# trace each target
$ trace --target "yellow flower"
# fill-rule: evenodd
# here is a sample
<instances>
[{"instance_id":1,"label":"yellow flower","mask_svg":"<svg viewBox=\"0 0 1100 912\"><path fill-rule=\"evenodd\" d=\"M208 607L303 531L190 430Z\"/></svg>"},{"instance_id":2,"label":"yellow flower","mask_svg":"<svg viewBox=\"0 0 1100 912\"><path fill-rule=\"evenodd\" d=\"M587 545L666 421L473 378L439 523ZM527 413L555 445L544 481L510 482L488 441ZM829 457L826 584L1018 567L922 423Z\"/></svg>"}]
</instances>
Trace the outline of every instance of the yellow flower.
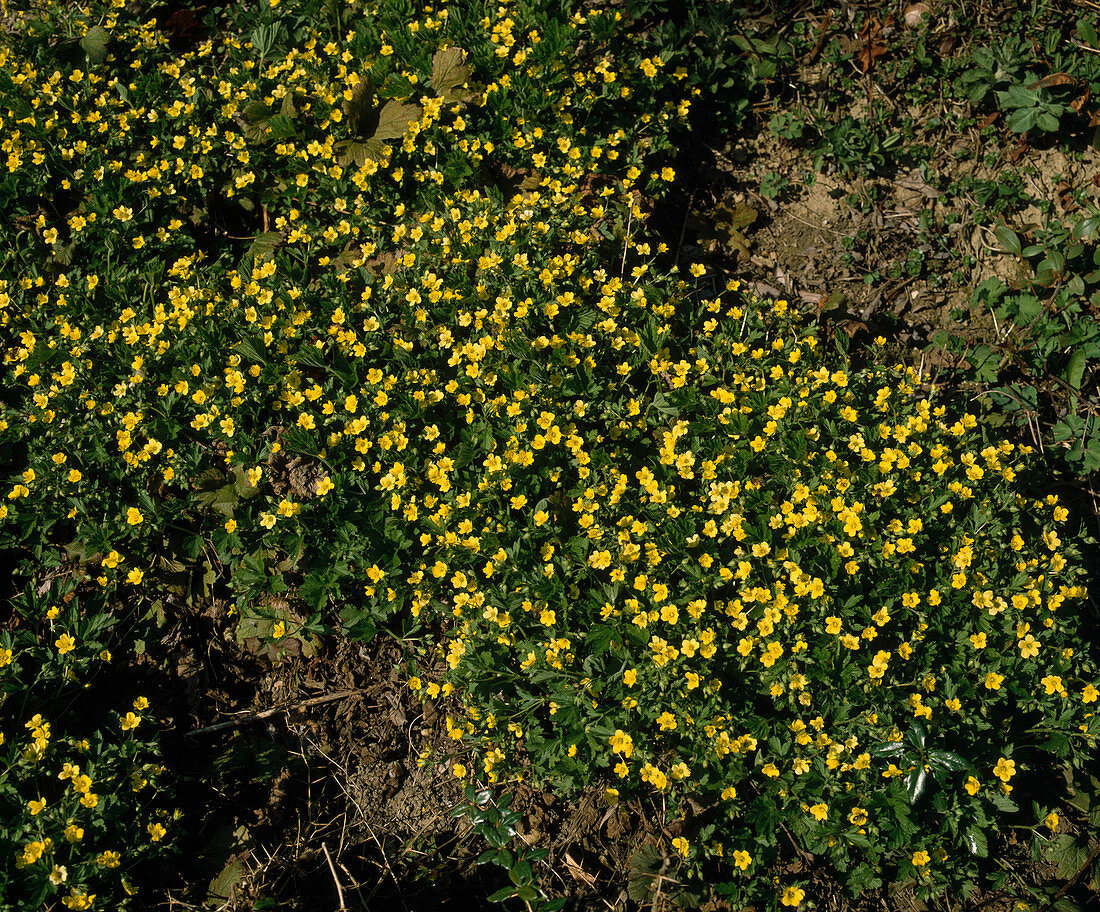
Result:
<instances>
[{"instance_id":1,"label":"yellow flower","mask_svg":"<svg viewBox=\"0 0 1100 912\"><path fill-rule=\"evenodd\" d=\"M1096 702L1099 697L1100 699L1100 691L1093 684L1089 683L1085 687L1082 692L1082 700L1085 704Z\"/></svg>"},{"instance_id":2,"label":"yellow flower","mask_svg":"<svg viewBox=\"0 0 1100 912\"><path fill-rule=\"evenodd\" d=\"M867 823L868 817L866 810L857 806L853 808L849 815L849 820L853 825L862 826Z\"/></svg>"},{"instance_id":3,"label":"yellow flower","mask_svg":"<svg viewBox=\"0 0 1100 912\"><path fill-rule=\"evenodd\" d=\"M1001 757L998 761L994 769L994 775L1003 782L1007 783L1015 774L1015 761Z\"/></svg>"},{"instance_id":4,"label":"yellow flower","mask_svg":"<svg viewBox=\"0 0 1100 912\"><path fill-rule=\"evenodd\" d=\"M467 773L467 768L461 763L455 763L452 768L452 774L457 778L461 779L465 777Z\"/></svg>"},{"instance_id":5,"label":"yellow flower","mask_svg":"<svg viewBox=\"0 0 1100 912\"><path fill-rule=\"evenodd\" d=\"M120 723L122 731L130 731L136 728L140 722L140 717L130 710L126 715L120 718Z\"/></svg>"},{"instance_id":6,"label":"yellow flower","mask_svg":"<svg viewBox=\"0 0 1100 912\"><path fill-rule=\"evenodd\" d=\"M89 894L74 891L62 899L62 903L68 908L76 912L91 909L97 894Z\"/></svg>"},{"instance_id":7,"label":"yellow flower","mask_svg":"<svg viewBox=\"0 0 1100 912\"><path fill-rule=\"evenodd\" d=\"M929 853L923 849L914 853L911 860L913 865L917 867L922 867L928 865L931 859Z\"/></svg>"},{"instance_id":8,"label":"yellow flower","mask_svg":"<svg viewBox=\"0 0 1100 912\"><path fill-rule=\"evenodd\" d=\"M1054 831L1059 827L1060 817L1057 812L1052 811L1045 817L1043 822L1046 827L1052 831Z\"/></svg>"},{"instance_id":9,"label":"yellow flower","mask_svg":"<svg viewBox=\"0 0 1100 912\"><path fill-rule=\"evenodd\" d=\"M158 822L147 824L147 831L150 837L153 842L158 842L166 835L167 831L165 827Z\"/></svg>"},{"instance_id":10,"label":"yellow flower","mask_svg":"<svg viewBox=\"0 0 1100 912\"><path fill-rule=\"evenodd\" d=\"M613 735L609 738L612 750L616 753L622 754L625 758L629 758L633 755L634 747L632 737L618 728Z\"/></svg>"},{"instance_id":11,"label":"yellow flower","mask_svg":"<svg viewBox=\"0 0 1100 912\"><path fill-rule=\"evenodd\" d=\"M810 813L817 821L823 821L827 819L828 813L828 806L822 802L809 808Z\"/></svg>"},{"instance_id":12,"label":"yellow flower","mask_svg":"<svg viewBox=\"0 0 1100 912\"><path fill-rule=\"evenodd\" d=\"M126 520L129 525L137 525L143 522L144 518L141 513L137 508L132 507L127 510Z\"/></svg>"},{"instance_id":13,"label":"yellow flower","mask_svg":"<svg viewBox=\"0 0 1100 912\"><path fill-rule=\"evenodd\" d=\"M805 897L805 891L799 887L792 886L786 888L781 897L781 903L785 906L792 907L796 907L800 905Z\"/></svg>"},{"instance_id":14,"label":"yellow flower","mask_svg":"<svg viewBox=\"0 0 1100 912\"><path fill-rule=\"evenodd\" d=\"M96 857L96 862L102 867L110 869L119 867L121 863L121 856L119 852L107 850L100 853Z\"/></svg>"},{"instance_id":15,"label":"yellow flower","mask_svg":"<svg viewBox=\"0 0 1100 912\"><path fill-rule=\"evenodd\" d=\"M64 655L74 650L76 645L75 639L70 635L66 633L58 637L54 644L58 650L59 654Z\"/></svg>"},{"instance_id":16,"label":"yellow flower","mask_svg":"<svg viewBox=\"0 0 1100 912\"><path fill-rule=\"evenodd\" d=\"M1038 654L1040 650L1040 644L1030 633L1025 636L1018 644L1022 658L1031 658Z\"/></svg>"},{"instance_id":17,"label":"yellow flower","mask_svg":"<svg viewBox=\"0 0 1100 912\"><path fill-rule=\"evenodd\" d=\"M741 870L746 870L751 864L753 860L751 854L743 850L735 850L733 853L733 859L735 866Z\"/></svg>"},{"instance_id":18,"label":"yellow flower","mask_svg":"<svg viewBox=\"0 0 1100 912\"><path fill-rule=\"evenodd\" d=\"M988 689L996 691L1000 689L1001 684L1005 677L994 672L989 672L984 679L984 686Z\"/></svg>"}]
</instances>

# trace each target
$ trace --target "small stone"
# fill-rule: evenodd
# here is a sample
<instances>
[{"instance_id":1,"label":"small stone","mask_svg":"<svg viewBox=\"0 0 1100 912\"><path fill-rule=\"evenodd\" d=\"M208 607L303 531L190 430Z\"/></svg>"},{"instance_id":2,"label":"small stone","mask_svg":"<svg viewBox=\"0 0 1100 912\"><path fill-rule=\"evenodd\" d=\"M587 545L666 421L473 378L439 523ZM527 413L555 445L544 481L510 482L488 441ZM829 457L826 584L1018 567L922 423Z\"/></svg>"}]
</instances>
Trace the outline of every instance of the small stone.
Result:
<instances>
[{"instance_id":1,"label":"small stone","mask_svg":"<svg viewBox=\"0 0 1100 912\"><path fill-rule=\"evenodd\" d=\"M929 16L930 10L926 3L921 2L913 4L907 7L904 14L904 19L906 27L910 29L916 29L925 24Z\"/></svg>"}]
</instances>

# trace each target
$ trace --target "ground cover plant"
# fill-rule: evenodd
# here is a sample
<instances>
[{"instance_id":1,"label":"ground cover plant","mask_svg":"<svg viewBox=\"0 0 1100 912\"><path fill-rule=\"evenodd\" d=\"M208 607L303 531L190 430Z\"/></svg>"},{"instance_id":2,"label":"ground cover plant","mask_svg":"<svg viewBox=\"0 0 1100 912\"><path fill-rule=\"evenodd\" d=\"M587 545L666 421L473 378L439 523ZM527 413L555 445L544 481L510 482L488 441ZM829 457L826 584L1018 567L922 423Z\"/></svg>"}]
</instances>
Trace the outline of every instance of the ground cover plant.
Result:
<instances>
[{"instance_id":1,"label":"ground cover plant","mask_svg":"<svg viewBox=\"0 0 1100 912\"><path fill-rule=\"evenodd\" d=\"M1004 437L875 341L850 351L783 297L759 296L709 263L684 261L649 226L677 179L674 138L690 125L695 100L735 88L763 92L789 46L746 38L735 15L667 19L657 6L589 8L545 2L323 5L285 1L193 17L124 2L5 11L9 42L0 52L4 227L0 295L5 382L0 401L0 539L20 582L0 653L5 709L1 878L9 907L109 908L156 901L153 860L171 867L174 835L194 809L175 807L153 732L157 709L110 662L142 652L157 626L214 599L231 604L238 643L272 662L311 656L333 638L400 641L407 688L445 719L445 734L419 756L470 788L463 813L512 881L494 896L531 905L551 900L537 876L543 851L507 847L519 819L508 793L519 786L660 803L657 846L680 884L707 882L730 907L810 907L825 900L801 865L810 859L850 898L905 882L919 897L964 896L995 869L989 842L1010 827L1047 839L1068 796L1046 782L1057 769L1079 784L1096 752L1097 659L1080 620L1087 590L1068 509L1031 478L1032 447ZM755 63L725 80L690 65L716 34ZM1046 88L1034 95L1035 127L1061 115ZM1017 127L1027 106L994 80ZM856 141L827 131L829 161ZM743 105L718 123L740 124Z\"/></svg>"}]
</instances>

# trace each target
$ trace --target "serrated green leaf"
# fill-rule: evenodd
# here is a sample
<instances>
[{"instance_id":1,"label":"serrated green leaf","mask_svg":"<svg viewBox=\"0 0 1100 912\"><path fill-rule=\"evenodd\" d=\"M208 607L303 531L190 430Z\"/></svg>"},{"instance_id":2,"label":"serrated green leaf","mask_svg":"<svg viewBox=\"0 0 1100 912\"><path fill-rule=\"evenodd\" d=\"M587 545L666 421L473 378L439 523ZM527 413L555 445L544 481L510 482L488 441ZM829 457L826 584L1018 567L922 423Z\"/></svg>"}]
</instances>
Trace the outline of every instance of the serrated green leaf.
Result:
<instances>
[{"instance_id":1,"label":"serrated green leaf","mask_svg":"<svg viewBox=\"0 0 1100 912\"><path fill-rule=\"evenodd\" d=\"M984 833L979 830L971 829L964 834L964 840L967 847L971 854L980 858L984 858L988 857L988 845L987 838Z\"/></svg>"},{"instance_id":2,"label":"serrated green leaf","mask_svg":"<svg viewBox=\"0 0 1100 912\"><path fill-rule=\"evenodd\" d=\"M265 364L267 360L266 356L252 339L247 338L243 338L236 344L235 349L242 355L257 364Z\"/></svg>"},{"instance_id":3,"label":"serrated green leaf","mask_svg":"<svg viewBox=\"0 0 1100 912\"><path fill-rule=\"evenodd\" d=\"M1047 860L1052 862L1057 866L1059 876L1064 879L1075 876L1089 858L1089 851L1087 845L1080 844L1072 834L1062 834L1050 842L1046 851Z\"/></svg>"},{"instance_id":4,"label":"serrated green leaf","mask_svg":"<svg viewBox=\"0 0 1100 912\"><path fill-rule=\"evenodd\" d=\"M262 261L272 256L283 240L281 232L277 231L268 231L254 237L244 257L245 263L252 263L256 261Z\"/></svg>"},{"instance_id":5,"label":"serrated green leaf","mask_svg":"<svg viewBox=\"0 0 1100 912\"><path fill-rule=\"evenodd\" d=\"M1014 813L1019 810L1018 805L1010 798L998 792L992 792L989 796L991 803L999 810L1006 813Z\"/></svg>"},{"instance_id":6,"label":"serrated green leaf","mask_svg":"<svg viewBox=\"0 0 1100 912\"><path fill-rule=\"evenodd\" d=\"M294 124L289 116L280 113L272 116L267 123L272 139L283 140L291 138L296 135L296 129Z\"/></svg>"},{"instance_id":7,"label":"serrated green leaf","mask_svg":"<svg viewBox=\"0 0 1100 912\"><path fill-rule=\"evenodd\" d=\"M102 63L107 59L110 34L103 26L95 25L84 35L80 42L80 46L87 56L89 60L96 64Z\"/></svg>"}]
</instances>

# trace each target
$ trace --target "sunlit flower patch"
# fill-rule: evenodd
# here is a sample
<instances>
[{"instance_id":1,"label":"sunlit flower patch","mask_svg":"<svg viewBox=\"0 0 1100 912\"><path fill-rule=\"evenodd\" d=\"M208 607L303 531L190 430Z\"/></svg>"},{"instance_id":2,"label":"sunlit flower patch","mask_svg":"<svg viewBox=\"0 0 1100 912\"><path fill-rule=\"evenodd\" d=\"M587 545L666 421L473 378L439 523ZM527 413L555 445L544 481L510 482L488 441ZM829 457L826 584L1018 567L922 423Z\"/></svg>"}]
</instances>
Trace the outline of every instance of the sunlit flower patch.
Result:
<instances>
[{"instance_id":1,"label":"sunlit flower patch","mask_svg":"<svg viewBox=\"0 0 1100 912\"><path fill-rule=\"evenodd\" d=\"M64 13L75 40L58 51L44 22L23 15L20 41L0 51L1 201L13 214L0 255L0 321L5 389L0 404L0 541L44 564L73 561L84 586L120 604L166 612L230 585L246 636L267 639L272 657L327 630L368 638L382 625L427 645L417 659L447 667L443 680L413 680L424 699L457 696L450 739L478 756L450 770L500 784L511 770L566 791L596 785L612 800L656 793L675 819L691 803L706 810L669 845L684 864L720 863L725 892L737 900L800 906L806 889L764 877L791 844L828 859L856 893L893 865L931 890L972 873L1022 774L1088 756L1095 743L1096 667L1076 638L1075 609L1083 594L1065 507L1024 487L1028 450L993 436L903 367L855 366L780 301L757 300L698 264L682 275L646 230L646 214L671 180L669 131L690 112L671 50L624 52L614 10L553 18L543 4L461 4L324 21L308 3L242 11L237 30L185 40L119 6ZM58 833L34 823L54 799L42 794L22 809L15 867L71 909L106 905L107 889L74 879L79 814ZM37 645L59 664L84 654L81 632L60 627ZM147 730L139 705L118 711L117 745ZM127 865L124 848L102 841L89 856L106 873ZM165 846L172 826L128 809L151 844ZM94 781L68 797L96 812ZM31 720L30 738L49 744L48 719ZM290 590L296 606L275 612L269 595ZM66 783L93 775L70 759ZM0 670L16 661L5 641Z\"/></svg>"}]
</instances>

